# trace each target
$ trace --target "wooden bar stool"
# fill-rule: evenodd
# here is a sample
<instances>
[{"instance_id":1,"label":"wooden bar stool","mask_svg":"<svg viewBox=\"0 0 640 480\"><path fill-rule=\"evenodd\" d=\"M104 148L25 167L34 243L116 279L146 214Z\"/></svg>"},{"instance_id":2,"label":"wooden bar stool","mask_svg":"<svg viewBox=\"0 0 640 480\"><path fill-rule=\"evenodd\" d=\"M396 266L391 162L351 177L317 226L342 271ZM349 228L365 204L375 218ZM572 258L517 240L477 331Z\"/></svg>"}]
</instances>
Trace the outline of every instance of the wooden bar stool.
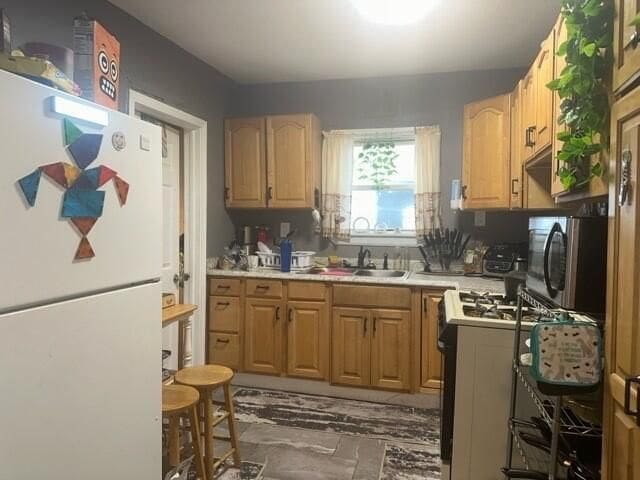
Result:
<instances>
[{"instance_id":1,"label":"wooden bar stool","mask_svg":"<svg viewBox=\"0 0 640 480\"><path fill-rule=\"evenodd\" d=\"M200 401L204 417L204 424L205 466L209 480L213 479L215 470L231 456L233 456L235 466L240 468L240 460L235 425L234 410L230 387L230 382L234 375L233 371L227 367L216 365L204 365L200 366L187 367L178 371L175 376L175 382L197 388L200 393ZM227 452L218 457L214 457L214 439L230 441L231 447ZM216 436L213 432L214 427L226 419L228 423L229 437ZM219 387L223 387L224 397L223 402L213 400L212 392ZM225 411L214 412L214 405L223 406Z\"/></svg>"},{"instance_id":2,"label":"wooden bar stool","mask_svg":"<svg viewBox=\"0 0 640 480\"><path fill-rule=\"evenodd\" d=\"M180 418L185 415L188 417L191 433L195 465L198 476L202 479L206 479L201 444L197 406L200 399L200 395L196 389L182 385L164 385L162 388L162 410L163 418L167 418L169 422L168 447L169 464L173 467L180 465Z\"/></svg>"}]
</instances>

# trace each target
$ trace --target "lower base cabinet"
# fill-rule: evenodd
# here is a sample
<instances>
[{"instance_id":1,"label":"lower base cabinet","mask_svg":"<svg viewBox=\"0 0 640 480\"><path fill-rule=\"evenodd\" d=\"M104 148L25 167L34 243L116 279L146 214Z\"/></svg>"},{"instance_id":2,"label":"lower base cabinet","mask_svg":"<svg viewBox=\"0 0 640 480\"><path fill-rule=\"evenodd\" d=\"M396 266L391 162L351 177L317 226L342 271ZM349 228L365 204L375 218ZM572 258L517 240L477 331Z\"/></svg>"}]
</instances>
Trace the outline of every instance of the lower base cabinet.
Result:
<instances>
[{"instance_id":1,"label":"lower base cabinet","mask_svg":"<svg viewBox=\"0 0 640 480\"><path fill-rule=\"evenodd\" d=\"M325 302L288 301L287 306L287 375L292 376L316 379L328 379L329 349L329 328L328 311Z\"/></svg>"},{"instance_id":2,"label":"lower base cabinet","mask_svg":"<svg viewBox=\"0 0 640 480\"><path fill-rule=\"evenodd\" d=\"M333 329L332 336L332 381L337 384L360 386L366 386L370 384L370 360L369 311L363 309L334 307L333 312L332 325Z\"/></svg>"},{"instance_id":3,"label":"lower base cabinet","mask_svg":"<svg viewBox=\"0 0 640 480\"><path fill-rule=\"evenodd\" d=\"M374 386L379 388L399 390L410 390L410 351L409 347L410 311L383 309L365 309L337 307L333 309L332 382L339 384L358 386Z\"/></svg>"},{"instance_id":4,"label":"lower base cabinet","mask_svg":"<svg viewBox=\"0 0 640 480\"><path fill-rule=\"evenodd\" d=\"M208 355L209 363L221 365L237 370L240 368L240 343L238 334L230 334L219 332L209 332Z\"/></svg>"},{"instance_id":5,"label":"lower base cabinet","mask_svg":"<svg viewBox=\"0 0 640 480\"><path fill-rule=\"evenodd\" d=\"M260 373L281 374L282 367L282 301L276 300L247 298L245 306L245 326L244 330L245 344L244 367L246 371Z\"/></svg>"},{"instance_id":6,"label":"lower base cabinet","mask_svg":"<svg viewBox=\"0 0 640 480\"><path fill-rule=\"evenodd\" d=\"M373 326L372 330L371 367L371 386L388 389L406 390L410 389L410 341L409 337L410 325L410 311L390 310L371 310Z\"/></svg>"}]
</instances>

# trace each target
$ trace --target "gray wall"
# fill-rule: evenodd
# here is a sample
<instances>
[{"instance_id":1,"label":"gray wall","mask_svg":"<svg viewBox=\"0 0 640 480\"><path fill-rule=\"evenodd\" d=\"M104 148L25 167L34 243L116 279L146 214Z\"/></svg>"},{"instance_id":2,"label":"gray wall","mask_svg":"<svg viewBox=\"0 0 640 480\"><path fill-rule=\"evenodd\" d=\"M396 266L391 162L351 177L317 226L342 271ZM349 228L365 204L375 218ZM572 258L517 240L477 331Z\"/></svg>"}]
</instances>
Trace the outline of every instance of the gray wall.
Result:
<instances>
[{"instance_id":1,"label":"gray wall","mask_svg":"<svg viewBox=\"0 0 640 480\"><path fill-rule=\"evenodd\" d=\"M14 48L27 41L42 41L72 48L72 20L84 11L90 16L100 21L121 43L121 66L120 111L127 111L129 88L146 93L208 122L208 253L213 256L231 236L233 229L222 203L223 180L223 119L234 89L235 83L208 65L191 55L115 6L103 0L5 0L0 3L0 7L6 10L12 22L12 44Z\"/></svg>"},{"instance_id":2,"label":"gray wall","mask_svg":"<svg viewBox=\"0 0 640 480\"><path fill-rule=\"evenodd\" d=\"M487 213L487 228L474 229L472 214L451 212L448 201L451 180L461 176L462 144L462 123L463 105L472 101L511 91L524 72L521 68L506 70L467 72L369 79L337 80L240 86L230 112L237 116L289 113L313 112L319 117L324 130L415 126L439 124L442 132L441 163L441 181L443 221L446 226L462 225L478 237L488 242L509 240L516 241L526 240L527 215L513 213ZM236 227L241 229L242 225L269 224L278 231L278 222L284 218L298 225L300 233L295 248L336 252L343 255L352 255L354 248L340 247L336 250L311 232L309 214L290 212L245 212L231 211L230 215Z\"/></svg>"}]
</instances>

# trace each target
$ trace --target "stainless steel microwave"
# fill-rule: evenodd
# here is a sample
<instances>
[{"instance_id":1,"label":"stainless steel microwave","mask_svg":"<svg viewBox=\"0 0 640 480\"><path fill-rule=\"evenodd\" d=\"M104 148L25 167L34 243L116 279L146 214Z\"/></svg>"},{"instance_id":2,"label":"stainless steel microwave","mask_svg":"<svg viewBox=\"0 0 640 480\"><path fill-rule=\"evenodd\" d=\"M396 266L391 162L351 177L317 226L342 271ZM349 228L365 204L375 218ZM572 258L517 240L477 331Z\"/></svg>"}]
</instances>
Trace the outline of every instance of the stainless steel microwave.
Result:
<instances>
[{"instance_id":1,"label":"stainless steel microwave","mask_svg":"<svg viewBox=\"0 0 640 480\"><path fill-rule=\"evenodd\" d=\"M605 310L606 280L607 217L530 217L529 223L528 269L526 281L527 287L549 299L558 306L587 313L602 318Z\"/></svg>"}]
</instances>

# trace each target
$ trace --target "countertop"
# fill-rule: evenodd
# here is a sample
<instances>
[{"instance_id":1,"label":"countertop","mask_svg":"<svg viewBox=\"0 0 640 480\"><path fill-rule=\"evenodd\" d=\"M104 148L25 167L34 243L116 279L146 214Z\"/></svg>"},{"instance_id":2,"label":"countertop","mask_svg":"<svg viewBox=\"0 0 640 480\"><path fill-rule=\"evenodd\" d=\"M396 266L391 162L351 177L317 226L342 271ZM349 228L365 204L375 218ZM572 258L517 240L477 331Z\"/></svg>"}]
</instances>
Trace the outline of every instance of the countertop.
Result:
<instances>
[{"instance_id":1,"label":"countertop","mask_svg":"<svg viewBox=\"0 0 640 480\"><path fill-rule=\"evenodd\" d=\"M427 275L412 271L407 278L380 278L297 273L285 273L274 270L259 270L251 271L208 269L207 274L212 276L238 278L264 278L286 280L317 281L335 283L350 283L388 285L396 286L446 288L477 291L481 292L504 293L504 285L502 280L482 277L470 276L439 275L435 273Z\"/></svg>"}]
</instances>

